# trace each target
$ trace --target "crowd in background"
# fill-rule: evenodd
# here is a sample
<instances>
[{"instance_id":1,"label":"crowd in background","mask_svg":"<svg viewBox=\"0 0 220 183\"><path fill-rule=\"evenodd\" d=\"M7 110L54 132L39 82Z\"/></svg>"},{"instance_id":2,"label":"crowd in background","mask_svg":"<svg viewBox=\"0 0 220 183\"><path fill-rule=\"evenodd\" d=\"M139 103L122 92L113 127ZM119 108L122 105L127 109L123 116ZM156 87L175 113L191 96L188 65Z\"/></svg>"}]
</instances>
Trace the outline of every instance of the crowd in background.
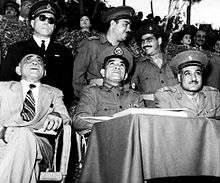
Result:
<instances>
[{"instance_id":1,"label":"crowd in background","mask_svg":"<svg viewBox=\"0 0 220 183\"><path fill-rule=\"evenodd\" d=\"M169 61L179 53L188 50L199 50L207 55L209 62L209 77L203 79L205 83L213 87L220 89L220 34L219 30L214 30L210 24L194 25L188 25L173 17L167 20L166 17L154 16L150 13L145 17L143 17L143 12L136 12L130 22L126 22L126 28L128 35L125 40L117 40L118 27L121 28L117 21L108 17L103 20L102 16L106 10L113 10L110 15L114 15L114 8L107 8L103 3L98 7L95 16L90 9L85 9L83 13L76 13L70 2L58 1L53 1L60 6L61 14L61 18L57 21L55 15L51 20L51 17L43 16L29 17L29 10L34 0L22 0L21 6L14 1L7 1L3 7L3 13L0 17L0 64L1 72L7 72L2 69L3 63L7 65L6 61L12 60L21 53L14 53L20 44L13 46L13 44L22 41L28 41L24 43L30 43L31 38L37 35L37 26L33 23L38 17L41 22L47 20L49 26L53 26L57 29L51 31L51 38L49 34L49 42L54 45L54 50L47 49L53 53L48 53L43 49L43 56L48 62L46 67L47 73L43 82L54 86L64 91L64 102L68 107L68 111L74 112L74 107L79 101L79 95L75 93L74 97L72 89L76 90L79 79L83 74L91 81L100 82L96 77L100 77L98 64L104 62L106 55L101 51L118 52L116 55L121 52L130 58L112 57L117 61L116 65L124 60L127 60L129 66L136 66L136 71L129 70L125 67L126 74L134 74L133 79L134 83L140 82L140 78L143 76L146 83L139 83L139 88L142 93L147 94L149 99L159 88L164 87L168 84L176 84L173 75L169 66ZM154 39L155 41L155 57L149 55L145 45ZM158 76L157 80L153 80L151 76L146 77L145 73L140 73L147 68L147 75ZM112 20L116 21L117 28L111 25L107 25ZM155 107L155 103L149 103L144 106L151 107ZM149 33L153 35L152 37L143 37ZM77 92L81 92L83 86L80 86ZM55 53L59 53L60 58L51 57L58 55ZM84 40L93 40L90 42L81 42ZM149 62L158 62L154 66ZM81 81L85 86L87 81ZM123 76L122 81L128 79ZM39 53L42 52L38 43L39 49ZM106 39L110 37L112 42ZM37 47L32 46L33 51ZM83 112L77 108L80 114ZM4 74L0 73L1 79ZM92 88L90 93L94 94ZM119 110L124 109L122 105ZM69 94L70 98L65 99ZM97 65L91 65L97 62ZM109 44L113 42L117 44ZM21 45L28 49L25 45ZM132 57L132 61L128 60ZM31 26L30 21L33 21ZM103 47L103 50L98 49ZM71 62L67 63L68 59ZM53 62L55 58L55 65ZM66 63L62 62L64 59ZM102 109L105 111L109 109ZM100 42L95 40L101 40Z\"/></svg>"}]
</instances>

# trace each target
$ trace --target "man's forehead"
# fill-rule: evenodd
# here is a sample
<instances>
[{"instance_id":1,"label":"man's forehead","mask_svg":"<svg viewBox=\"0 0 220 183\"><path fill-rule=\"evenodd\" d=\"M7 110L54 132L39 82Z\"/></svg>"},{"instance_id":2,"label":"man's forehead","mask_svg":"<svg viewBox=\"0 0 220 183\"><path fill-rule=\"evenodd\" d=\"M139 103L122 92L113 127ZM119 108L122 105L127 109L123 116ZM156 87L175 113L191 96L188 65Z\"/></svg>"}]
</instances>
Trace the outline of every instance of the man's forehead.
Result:
<instances>
[{"instance_id":1,"label":"man's forehead","mask_svg":"<svg viewBox=\"0 0 220 183\"><path fill-rule=\"evenodd\" d=\"M197 31L196 35L206 35L206 32L201 30Z\"/></svg>"},{"instance_id":2,"label":"man's forehead","mask_svg":"<svg viewBox=\"0 0 220 183\"><path fill-rule=\"evenodd\" d=\"M118 19L119 22L125 23L129 23L130 25L131 21L130 19Z\"/></svg>"},{"instance_id":3,"label":"man's forehead","mask_svg":"<svg viewBox=\"0 0 220 183\"><path fill-rule=\"evenodd\" d=\"M123 63L124 65L124 61L119 58L112 58L108 60L108 64L112 63L116 64L119 63Z\"/></svg>"},{"instance_id":4,"label":"man's forehead","mask_svg":"<svg viewBox=\"0 0 220 183\"><path fill-rule=\"evenodd\" d=\"M48 17L54 17L52 18L56 17L51 13L45 12L43 12L38 15L44 15Z\"/></svg>"},{"instance_id":5,"label":"man's forehead","mask_svg":"<svg viewBox=\"0 0 220 183\"><path fill-rule=\"evenodd\" d=\"M35 61L37 61L43 64L43 59L38 55L32 54L28 54L30 55L27 55L24 57L23 58L21 61L21 63L25 63Z\"/></svg>"}]
</instances>

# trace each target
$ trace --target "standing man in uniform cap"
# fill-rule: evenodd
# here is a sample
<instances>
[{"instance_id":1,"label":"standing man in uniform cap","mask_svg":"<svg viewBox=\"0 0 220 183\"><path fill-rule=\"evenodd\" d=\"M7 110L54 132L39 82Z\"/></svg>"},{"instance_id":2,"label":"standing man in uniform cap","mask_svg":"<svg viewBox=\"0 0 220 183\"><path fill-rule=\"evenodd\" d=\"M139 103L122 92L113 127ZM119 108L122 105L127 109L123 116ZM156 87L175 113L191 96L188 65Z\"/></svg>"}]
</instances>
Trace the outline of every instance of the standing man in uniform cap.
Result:
<instances>
[{"instance_id":1,"label":"standing man in uniform cap","mask_svg":"<svg viewBox=\"0 0 220 183\"><path fill-rule=\"evenodd\" d=\"M163 33L160 27L156 25L143 25L138 31L137 36L143 50L147 57L142 58L135 63L137 63L134 74L132 78L132 87L139 91L144 95L145 101L145 105L148 107L155 107L154 94L159 88L167 86L175 85L177 82L170 67L170 64L166 56L161 49L162 39Z\"/></svg>"},{"instance_id":2,"label":"standing man in uniform cap","mask_svg":"<svg viewBox=\"0 0 220 183\"><path fill-rule=\"evenodd\" d=\"M103 22L110 24L106 34L100 36L100 38L91 38L90 40L86 40L82 41L78 49L78 52L76 56L74 61L73 74L73 78L72 82L75 94L78 98L80 96L80 92L82 88L90 83L94 83L102 86L102 81L101 76L99 71L106 56L114 54L123 56L127 58L132 69L133 63L133 58L131 54L123 43L126 39L130 31L131 19L134 13L133 8L126 6L121 6L119 7L111 8L104 14L103 18Z\"/></svg>"},{"instance_id":3,"label":"standing man in uniform cap","mask_svg":"<svg viewBox=\"0 0 220 183\"><path fill-rule=\"evenodd\" d=\"M158 107L165 108L186 108L189 116L199 116L215 118L219 118L220 114L220 94L218 89L211 87L207 86L203 86L202 74L208 62L207 57L203 52L197 51L188 50L178 54L173 58L171 62L171 66L174 72L178 78L179 84L174 86L161 88L156 92L155 96L158 103Z\"/></svg>"},{"instance_id":4,"label":"standing man in uniform cap","mask_svg":"<svg viewBox=\"0 0 220 183\"><path fill-rule=\"evenodd\" d=\"M45 66L47 71L46 76L42 79L42 83L44 83L58 88L62 90L64 94L64 101L68 108L73 98L72 80L72 76L73 58L71 52L64 46L54 42L52 39L52 35L55 29L56 24L60 17L60 9L56 4L51 1L47 0L42 0L34 3L32 5L29 12L29 19L31 26L33 29L33 36L29 40L17 42L9 47L6 57L1 66L0 80L4 81L15 80L19 80L19 78L14 72L15 68L23 56L29 54L37 54L43 57L45 62Z\"/></svg>"}]
</instances>

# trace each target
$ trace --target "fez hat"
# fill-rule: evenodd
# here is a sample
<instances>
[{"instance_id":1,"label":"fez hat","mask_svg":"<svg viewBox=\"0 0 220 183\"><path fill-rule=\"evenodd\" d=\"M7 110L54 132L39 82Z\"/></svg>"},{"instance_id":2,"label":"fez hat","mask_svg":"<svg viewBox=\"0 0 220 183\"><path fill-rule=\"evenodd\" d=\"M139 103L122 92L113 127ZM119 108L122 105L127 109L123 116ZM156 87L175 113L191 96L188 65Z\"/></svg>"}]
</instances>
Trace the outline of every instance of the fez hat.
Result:
<instances>
[{"instance_id":1,"label":"fez hat","mask_svg":"<svg viewBox=\"0 0 220 183\"><path fill-rule=\"evenodd\" d=\"M208 62L208 60L206 54L201 52L202 51L189 50L181 52L174 57L172 59L170 65L174 73L178 74L180 70L185 67L190 66L194 66L192 65L199 66L202 68L205 68L207 66Z\"/></svg>"},{"instance_id":2,"label":"fez hat","mask_svg":"<svg viewBox=\"0 0 220 183\"><path fill-rule=\"evenodd\" d=\"M104 23L108 23L112 20L123 19L130 19L134 16L135 12L133 8L129 6L117 6L119 7L114 7L109 9L104 13L103 14L102 20Z\"/></svg>"}]
</instances>

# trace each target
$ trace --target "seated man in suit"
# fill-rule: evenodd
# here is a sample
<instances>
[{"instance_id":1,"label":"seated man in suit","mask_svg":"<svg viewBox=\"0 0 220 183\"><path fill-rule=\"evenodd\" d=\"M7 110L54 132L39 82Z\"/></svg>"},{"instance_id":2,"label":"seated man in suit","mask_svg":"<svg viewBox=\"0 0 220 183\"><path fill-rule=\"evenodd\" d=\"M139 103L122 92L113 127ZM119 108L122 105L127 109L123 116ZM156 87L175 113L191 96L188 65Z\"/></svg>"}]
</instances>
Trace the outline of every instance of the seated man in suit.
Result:
<instances>
[{"instance_id":1,"label":"seated man in suit","mask_svg":"<svg viewBox=\"0 0 220 183\"><path fill-rule=\"evenodd\" d=\"M41 56L44 60L45 66L47 71L47 75L40 81L43 83L58 88L63 91L64 97L64 102L67 107L71 106L71 102L74 98L73 94L72 79L73 57L70 51L64 46L55 42L52 38L53 34L55 31L56 25L60 18L60 10L58 6L52 1L48 0L43 0L33 3L29 11L29 22L31 26L33 34L31 38L27 40L23 41L19 41L9 46L7 54L1 64L0 81L9 81L14 80L19 81L20 77L14 72L15 68L23 57L28 54L32 54L33 53Z\"/></svg>"},{"instance_id":2,"label":"seated man in suit","mask_svg":"<svg viewBox=\"0 0 220 183\"><path fill-rule=\"evenodd\" d=\"M62 91L54 87L40 83L40 79L45 75L45 70L43 60L41 57L35 54L29 54L24 56L16 68L16 73L21 76L21 82L16 81L0 82L0 124L1 128L0 139L0 150L1 154L0 163L0 178L1 182L10 183L8 182L36 183L39 177L39 163L44 163L50 170L53 156L53 150L52 141L47 140L46 135L39 135L39 131L48 132L56 131L58 129L64 124L71 122L66 108L63 102L63 96Z\"/></svg>"},{"instance_id":3,"label":"seated man in suit","mask_svg":"<svg viewBox=\"0 0 220 183\"><path fill-rule=\"evenodd\" d=\"M203 86L202 75L204 70L207 65L208 61L207 62L207 57L203 52L197 51L188 50L178 54L173 58L171 62L171 66L174 72L178 78L179 84L172 86L162 88L157 91L155 95L157 102L158 107L165 108L185 108L188 112L189 116L201 116L205 117L218 118L220 115L220 94L217 88L215 88L208 86Z\"/></svg>"},{"instance_id":4,"label":"seated man in suit","mask_svg":"<svg viewBox=\"0 0 220 183\"><path fill-rule=\"evenodd\" d=\"M82 117L95 116L109 116L126 109L134 107L144 107L144 102L141 96L136 92L132 89L128 88L128 86L123 84L127 77L129 73L129 63L127 59L121 55L113 55L107 56L104 60L104 62L100 71L104 81L102 86L93 85L89 85L84 88L81 93L80 100L75 110L75 115L73 121L73 127L81 134L89 132L96 121L88 120Z\"/></svg>"}]
</instances>

